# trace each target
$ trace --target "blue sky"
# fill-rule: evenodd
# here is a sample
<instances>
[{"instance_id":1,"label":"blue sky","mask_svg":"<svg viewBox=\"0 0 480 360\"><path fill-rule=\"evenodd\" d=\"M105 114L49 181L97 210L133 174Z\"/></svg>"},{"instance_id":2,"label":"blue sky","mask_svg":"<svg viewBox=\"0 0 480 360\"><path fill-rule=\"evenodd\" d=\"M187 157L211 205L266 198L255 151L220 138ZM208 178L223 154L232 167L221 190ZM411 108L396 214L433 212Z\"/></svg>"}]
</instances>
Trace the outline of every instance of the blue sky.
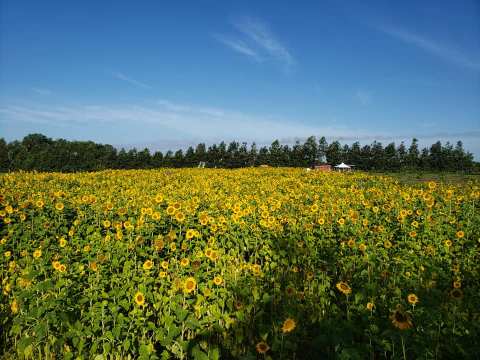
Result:
<instances>
[{"instance_id":1,"label":"blue sky","mask_svg":"<svg viewBox=\"0 0 480 360\"><path fill-rule=\"evenodd\" d=\"M366 143L376 139L385 143L420 138L424 145L439 140L462 141L480 159L480 4L476 1L288 1L77 1L48 1L0 0L0 136L8 140L19 139L29 133L40 132L54 138L90 140L118 145L150 145L157 148L175 148L202 141L234 140L267 143L277 138L286 143L312 135L350 142L357 140Z\"/></svg>"}]
</instances>

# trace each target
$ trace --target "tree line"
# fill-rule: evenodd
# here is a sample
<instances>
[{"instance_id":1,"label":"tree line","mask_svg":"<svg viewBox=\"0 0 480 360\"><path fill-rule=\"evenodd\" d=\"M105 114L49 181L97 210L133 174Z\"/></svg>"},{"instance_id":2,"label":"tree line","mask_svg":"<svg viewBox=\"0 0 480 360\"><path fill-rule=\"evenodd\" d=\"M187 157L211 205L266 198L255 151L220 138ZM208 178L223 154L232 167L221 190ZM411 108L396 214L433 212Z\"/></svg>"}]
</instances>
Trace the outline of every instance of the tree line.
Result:
<instances>
[{"instance_id":1,"label":"tree line","mask_svg":"<svg viewBox=\"0 0 480 360\"><path fill-rule=\"evenodd\" d=\"M397 146L392 142L385 146L380 142L375 141L371 144L362 146L357 141L350 145L334 141L329 144L323 136L318 141L313 135L302 143L298 141L292 146L281 144L277 139L268 147L236 142L214 144L207 147L205 143L198 144L195 148L189 147L186 151L182 150L152 153L146 148L140 151L134 148L129 150L123 148L119 150L109 144L98 144L91 141L69 141L62 139L55 140L41 134L29 134L20 141L7 142L0 138L0 171L4 172L17 170L58 171L66 172L81 171L90 171L106 169L140 169L166 167L180 168L185 167L197 167L200 162L204 162L206 167L235 168L264 165L274 166L309 167L318 164L326 163L334 165L342 162L355 165L357 169L379 171L419 170L436 171L471 171L479 165L473 161L473 155L464 150L461 140L454 145L448 142L444 144L438 141L430 146L420 149L417 139L413 139L408 147L403 142Z\"/></svg>"}]
</instances>

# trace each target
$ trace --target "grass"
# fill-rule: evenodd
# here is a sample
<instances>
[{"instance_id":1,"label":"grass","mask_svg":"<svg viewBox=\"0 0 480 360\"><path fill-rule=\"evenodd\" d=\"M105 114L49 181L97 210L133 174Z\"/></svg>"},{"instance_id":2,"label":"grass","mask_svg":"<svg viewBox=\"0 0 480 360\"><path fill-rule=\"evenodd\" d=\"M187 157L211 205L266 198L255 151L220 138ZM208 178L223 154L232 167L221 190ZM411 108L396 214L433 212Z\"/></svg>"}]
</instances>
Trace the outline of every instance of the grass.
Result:
<instances>
[{"instance_id":1,"label":"grass","mask_svg":"<svg viewBox=\"0 0 480 360\"><path fill-rule=\"evenodd\" d=\"M412 185L412 184L425 182L432 181L445 183L450 184L462 184L480 179L480 174L451 173L447 172L388 172L383 174L398 179L400 183Z\"/></svg>"}]
</instances>

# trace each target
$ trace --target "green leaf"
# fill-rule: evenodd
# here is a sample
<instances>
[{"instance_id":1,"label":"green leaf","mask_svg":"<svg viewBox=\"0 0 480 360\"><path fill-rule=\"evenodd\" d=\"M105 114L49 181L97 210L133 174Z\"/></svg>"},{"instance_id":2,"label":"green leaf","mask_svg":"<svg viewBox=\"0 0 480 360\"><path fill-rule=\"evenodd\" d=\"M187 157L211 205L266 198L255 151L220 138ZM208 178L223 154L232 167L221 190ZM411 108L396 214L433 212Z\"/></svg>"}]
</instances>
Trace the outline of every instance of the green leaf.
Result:
<instances>
[{"instance_id":1,"label":"green leaf","mask_svg":"<svg viewBox=\"0 0 480 360\"><path fill-rule=\"evenodd\" d=\"M126 352L127 351L128 351L130 347L130 341L131 340L127 339L123 342L123 346Z\"/></svg>"},{"instance_id":2,"label":"green leaf","mask_svg":"<svg viewBox=\"0 0 480 360\"><path fill-rule=\"evenodd\" d=\"M177 307L175 310L175 312L177 319L179 322L183 322L187 316L188 315L188 311L187 310L180 307Z\"/></svg>"},{"instance_id":3,"label":"green leaf","mask_svg":"<svg viewBox=\"0 0 480 360\"><path fill-rule=\"evenodd\" d=\"M17 344L17 349L20 355L25 355L25 351L28 346L32 344L33 340L33 338L31 337L22 337Z\"/></svg>"},{"instance_id":4,"label":"green leaf","mask_svg":"<svg viewBox=\"0 0 480 360\"><path fill-rule=\"evenodd\" d=\"M219 360L220 358L220 353L219 349L215 347L209 351L209 356L211 360Z\"/></svg>"},{"instance_id":5,"label":"green leaf","mask_svg":"<svg viewBox=\"0 0 480 360\"><path fill-rule=\"evenodd\" d=\"M198 344L192 348L192 349L191 353L194 360L209 360L209 359L208 355L201 350Z\"/></svg>"}]
</instances>

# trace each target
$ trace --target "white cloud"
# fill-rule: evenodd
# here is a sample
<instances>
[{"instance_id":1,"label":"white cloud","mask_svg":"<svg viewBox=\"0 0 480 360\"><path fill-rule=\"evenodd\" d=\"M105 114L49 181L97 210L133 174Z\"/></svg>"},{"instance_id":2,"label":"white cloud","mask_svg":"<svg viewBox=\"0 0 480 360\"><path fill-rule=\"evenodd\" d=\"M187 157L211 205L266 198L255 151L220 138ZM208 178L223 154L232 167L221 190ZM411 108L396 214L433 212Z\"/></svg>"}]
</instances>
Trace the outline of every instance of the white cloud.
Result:
<instances>
[{"instance_id":1,"label":"white cloud","mask_svg":"<svg viewBox=\"0 0 480 360\"><path fill-rule=\"evenodd\" d=\"M288 67L295 65L295 60L289 51L271 31L267 25L267 24L258 19L249 18L245 18L234 24L237 29L253 41L261 48L272 57L278 60Z\"/></svg>"},{"instance_id":2,"label":"white cloud","mask_svg":"<svg viewBox=\"0 0 480 360\"><path fill-rule=\"evenodd\" d=\"M455 65L474 70L480 71L480 59L472 59L456 49L423 37L417 34L399 28L389 27L381 27L379 30L407 44L415 46L423 50L439 57Z\"/></svg>"},{"instance_id":3,"label":"white cloud","mask_svg":"<svg viewBox=\"0 0 480 360\"><path fill-rule=\"evenodd\" d=\"M214 35L214 38L228 47L233 50L249 57L254 60L258 62L262 62L262 58L252 49L244 42L241 40L234 39L230 39L224 36L220 35Z\"/></svg>"},{"instance_id":4,"label":"white cloud","mask_svg":"<svg viewBox=\"0 0 480 360\"><path fill-rule=\"evenodd\" d=\"M118 72L113 72L112 75L115 78L126 82L138 87L146 89L150 89L152 87L149 85L144 83L127 76L125 74Z\"/></svg>"},{"instance_id":5,"label":"white cloud","mask_svg":"<svg viewBox=\"0 0 480 360\"><path fill-rule=\"evenodd\" d=\"M256 115L222 108L176 103L165 99L161 99L142 106L130 104L110 105L72 105L68 106L22 105L8 105L0 106L0 121L11 123L22 122L61 126L90 126L111 124L118 128L132 129L140 133L143 124L150 129L158 129L158 133L163 134L165 138L169 136L177 137L181 135L186 141L193 138L199 138L205 141L210 139L270 141L275 138L296 137L305 137L313 134L339 137L365 133L358 129L350 129L337 125L333 126L315 125L269 115ZM135 138L136 134L132 133L131 138Z\"/></svg>"},{"instance_id":6,"label":"white cloud","mask_svg":"<svg viewBox=\"0 0 480 360\"><path fill-rule=\"evenodd\" d=\"M117 133L128 134L128 142L138 145L142 143L148 145L145 141L156 141L162 150L169 148L174 149L201 142L238 141L256 142L258 145L269 144L275 139L280 139L282 143L294 144L295 140L303 141L309 136L325 136L329 142L335 140L347 143L358 141L369 143L376 140L386 143L393 141L398 142L404 140L408 143L414 136L428 144L439 139L443 141L463 139L467 149L479 154L478 142L480 138L480 129L458 132L448 132L421 130L415 133L409 132L404 133L392 132L342 125L342 121L324 120L320 123L312 124L292 119L285 119L277 116L253 114L222 108L179 103L164 99L147 102L141 106L133 104L120 104L70 105L66 106L29 104L15 105L0 104L0 125L7 127L23 122L30 128L45 129L46 133L55 127L62 127L61 133L76 134L79 129L114 129ZM107 135L88 130L84 133L87 138L92 139ZM100 141L114 143L119 141L116 137Z\"/></svg>"},{"instance_id":7,"label":"white cloud","mask_svg":"<svg viewBox=\"0 0 480 360\"><path fill-rule=\"evenodd\" d=\"M234 28L239 32L234 36L214 35L215 39L234 51L242 54L258 62L263 62L267 60L274 60L282 65L283 69L289 73L292 69L296 62L293 56L287 48L270 29L266 23L258 19L250 18L243 18L233 23Z\"/></svg>"}]
</instances>

